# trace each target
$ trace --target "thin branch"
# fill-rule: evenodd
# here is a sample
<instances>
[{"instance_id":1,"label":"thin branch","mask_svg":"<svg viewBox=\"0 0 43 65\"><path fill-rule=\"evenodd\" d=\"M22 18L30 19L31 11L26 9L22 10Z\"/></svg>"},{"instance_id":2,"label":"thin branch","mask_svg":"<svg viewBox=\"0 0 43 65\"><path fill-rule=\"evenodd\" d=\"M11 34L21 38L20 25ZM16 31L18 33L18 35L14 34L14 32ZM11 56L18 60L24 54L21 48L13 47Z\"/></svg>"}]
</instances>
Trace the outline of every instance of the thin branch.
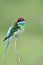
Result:
<instances>
[{"instance_id":1,"label":"thin branch","mask_svg":"<svg viewBox=\"0 0 43 65\"><path fill-rule=\"evenodd\" d=\"M18 59L19 65L22 65L20 57L16 48L17 41L17 37L15 40L14 46L17 59Z\"/></svg>"}]
</instances>

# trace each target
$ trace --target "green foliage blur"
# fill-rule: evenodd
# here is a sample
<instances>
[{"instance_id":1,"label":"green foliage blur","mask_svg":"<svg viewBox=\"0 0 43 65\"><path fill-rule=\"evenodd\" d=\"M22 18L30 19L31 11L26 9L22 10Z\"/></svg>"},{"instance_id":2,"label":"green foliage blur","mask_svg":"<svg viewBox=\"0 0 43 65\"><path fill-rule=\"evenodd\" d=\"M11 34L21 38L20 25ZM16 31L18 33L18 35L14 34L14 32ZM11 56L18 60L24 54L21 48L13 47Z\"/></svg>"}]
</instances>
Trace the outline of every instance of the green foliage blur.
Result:
<instances>
[{"instance_id":1,"label":"green foliage blur","mask_svg":"<svg viewBox=\"0 0 43 65\"><path fill-rule=\"evenodd\" d=\"M19 54L20 54L23 65L43 65L43 0L0 0L0 65L19 65L17 60L16 55L14 51L14 43L15 39L13 38L10 45L9 46L8 50L5 57L4 62L2 59L3 54L5 46L6 46L6 42L8 41L3 42L3 40L6 35L7 31L10 26L14 24L14 22L16 22L19 17L21 17L25 18L26 23L25 28L25 30L23 34L18 38L18 42L17 47Z\"/></svg>"}]
</instances>

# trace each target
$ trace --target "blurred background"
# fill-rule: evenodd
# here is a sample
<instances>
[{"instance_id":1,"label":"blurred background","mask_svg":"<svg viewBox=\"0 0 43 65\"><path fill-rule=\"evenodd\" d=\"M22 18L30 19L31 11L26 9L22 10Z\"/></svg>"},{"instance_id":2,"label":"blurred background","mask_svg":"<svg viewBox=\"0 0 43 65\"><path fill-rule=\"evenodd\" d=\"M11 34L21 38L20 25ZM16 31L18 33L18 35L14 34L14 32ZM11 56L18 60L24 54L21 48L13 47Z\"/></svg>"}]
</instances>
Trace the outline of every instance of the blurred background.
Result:
<instances>
[{"instance_id":1,"label":"blurred background","mask_svg":"<svg viewBox=\"0 0 43 65\"><path fill-rule=\"evenodd\" d=\"M0 65L20 65L18 63L14 49L14 44L15 38L13 38L10 44L7 52L3 63L2 56L3 58L4 49L6 45L6 42L8 41L3 42L3 40L6 35L8 28L15 22L16 22L19 17L21 17L25 18L26 23L25 28L25 30L23 34L19 36L17 46L18 51L20 55L22 61L22 65L43 65L43 0L0 0Z\"/></svg>"}]
</instances>

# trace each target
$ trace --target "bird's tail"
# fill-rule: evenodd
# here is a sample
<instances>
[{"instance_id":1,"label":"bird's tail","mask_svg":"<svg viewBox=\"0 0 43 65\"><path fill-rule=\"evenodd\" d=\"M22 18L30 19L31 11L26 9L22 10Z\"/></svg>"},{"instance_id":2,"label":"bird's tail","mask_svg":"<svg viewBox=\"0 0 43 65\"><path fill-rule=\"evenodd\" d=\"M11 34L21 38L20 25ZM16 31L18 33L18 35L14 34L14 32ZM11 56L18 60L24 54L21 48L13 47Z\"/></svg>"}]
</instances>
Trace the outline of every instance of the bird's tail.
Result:
<instances>
[{"instance_id":1,"label":"bird's tail","mask_svg":"<svg viewBox=\"0 0 43 65\"><path fill-rule=\"evenodd\" d=\"M5 37L3 41L7 40L8 37Z\"/></svg>"},{"instance_id":2,"label":"bird's tail","mask_svg":"<svg viewBox=\"0 0 43 65\"><path fill-rule=\"evenodd\" d=\"M6 44L5 51L4 50L5 54L7 50L9 45L12 38L11 36L10 38L7 38L4 40L8 39Z\"/></svg>"}]
</instances>

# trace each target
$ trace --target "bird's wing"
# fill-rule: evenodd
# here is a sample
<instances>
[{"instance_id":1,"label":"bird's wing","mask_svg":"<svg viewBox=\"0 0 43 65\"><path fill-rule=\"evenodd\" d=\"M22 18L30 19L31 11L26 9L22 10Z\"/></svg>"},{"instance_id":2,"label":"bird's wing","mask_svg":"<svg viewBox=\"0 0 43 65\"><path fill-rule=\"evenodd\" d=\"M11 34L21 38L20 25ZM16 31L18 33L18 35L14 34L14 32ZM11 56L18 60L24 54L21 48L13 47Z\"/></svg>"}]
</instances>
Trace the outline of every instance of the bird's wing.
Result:
<instances>
[{"instance_id":1,"label":"bird's wing","mask_svg":"<svg viewBox=\"0 0 43 65\"><path fill-rule=\"evenodd\" d=\"M3 41L4 41L12 36L9 35L11 34L12 26L8 29L7 35L4 39Z\"/></svg>"},{"instance_id":2,"label":"bird's wing","mask_svg":"<svg viewBox=\"0 0 43 65\"><path fill-rule=\"evenodd\" d=\"M8 29L7 35L8 37L12 28L12 26Z\"/></svg>"}]
</instances>

